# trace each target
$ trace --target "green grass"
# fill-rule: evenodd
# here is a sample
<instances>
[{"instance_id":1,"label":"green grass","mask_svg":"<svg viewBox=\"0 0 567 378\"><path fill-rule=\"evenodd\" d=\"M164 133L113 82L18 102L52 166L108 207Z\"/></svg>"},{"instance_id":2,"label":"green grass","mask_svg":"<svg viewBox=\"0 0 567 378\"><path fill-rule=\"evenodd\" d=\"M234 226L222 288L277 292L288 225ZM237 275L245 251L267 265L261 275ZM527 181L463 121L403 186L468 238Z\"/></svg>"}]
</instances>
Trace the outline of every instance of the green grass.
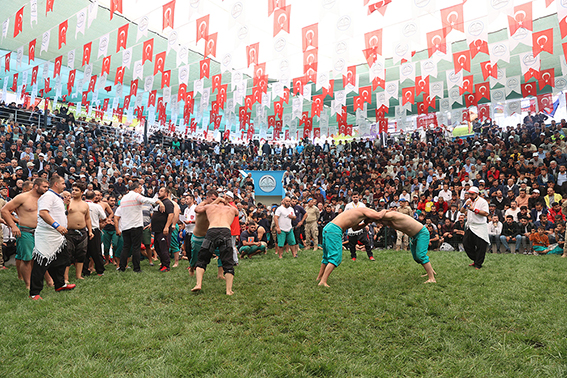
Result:
<instances>
[{"instance_id":1,"label":"green grass","mask_svg":"<svg viewBox=\"0 0 567 378\"><path fill-rule=\"evenodd\" d=\"M22 283L17 280L14 268L0 273L0 377L401 377L567 377L567 302L565 297L567 260L555 256L489 255L482 271L469 268L465 254L458 252L429 252L437 275L438 284L423 285L423 269L411 259L409 252L375 251L376 262L370 262L361 254L354 264L345 252L343 264L329 277L330 288L317 287L315 280L320 264L320 253L304 252L296 260L287 255L281 261L270 251L268 255L242 261L236 272L233 298L224 295L224 281L216 280L216 263L206 273L201 294L190 294L195 279L189 277L184 260L181 267L164 274L142 262L143 274L119 273L109 269L104 277L90 277L79 283L75 291L58 293L47 287L42 293L43 301L30 301Z\"/></svg>"}]
</instances>

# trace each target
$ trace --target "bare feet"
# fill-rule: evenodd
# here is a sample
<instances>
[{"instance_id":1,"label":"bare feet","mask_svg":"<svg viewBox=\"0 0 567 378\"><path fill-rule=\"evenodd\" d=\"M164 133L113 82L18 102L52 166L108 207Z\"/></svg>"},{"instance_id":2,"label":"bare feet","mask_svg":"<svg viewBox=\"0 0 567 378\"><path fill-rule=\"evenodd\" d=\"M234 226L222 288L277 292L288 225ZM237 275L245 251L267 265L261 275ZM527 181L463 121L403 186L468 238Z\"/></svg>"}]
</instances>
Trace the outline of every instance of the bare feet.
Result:
<instances>
[{"instance_id":1,"label":"bare feet","mask_svg":"<svg viewBox=\"0 0 567 378\"><path fill-rule=\"evenodd\" d=\"M316 281L320 281L322 277L318 276L316 279Z\"/></svg>"},{"instance_id":2,"label":"bare feet","mask_svg":"<svg viewBox=\"0 0 567 378\"><path fill-rule=\"evenodd\" d=\"M423 283L436 283L436 281L433 277L433 279L429 279Z\"/></svg>"},{"instance_id":3,"label":"bare feet","mask_svg":"<svg viewBox=\"0 0 567 378\"><path fill-rule=\"evenodd\" d=\"M191 267L188 268L190 276L193 277L195 274L195 268Z\"/></svg>"},{"instance_id":4,"label":"bare feet","mask_svg":"<svg viewBox=\"0 0 567 378\"><path fill-rule=\"evenodd\" d=\"M428 274L424 274L422 275L420 276L422 277L428 277ZM433 273L434 275L438 275L437 274L434 270Z\"/></svg>"},{"instance_id":5,"label":"bare feet","mask_svg":"<svg viewBox=\"0 0 567 378\"><path fill-rule=\"evenodd\" d=\"M193 292L197 292L201 291L201 286L196 286L190 291Z\"/></svg>"},{"instance_id":6,"label":"bare feet","mask_svg":"<svg viewBox=\"0 0 567 378\"><path fill-rule=\"evenodd\" d=\"M227 295L231 296L232 295L235 293L232 291L227 291L226 294Z\"/></svg>"},{"instance_id":7,"label":"bare feet","mask_svg":"<svg viewBox=\"0 0 567 378\"><path fill-rule=\"evenodd\" d=\"M219 275L218 274L217 279L220 279L225 280L226 279L224 275Z\"/></svg>"},{"instance_id":8,"label":"bare feet","mask_svg":"<svg viewBox=\"0 0 567 378\"><path fill-rule=\"evenodd\" d=\"M65 284L69 284L70 282L67 280L65 280Z\"/></svg>"},{"instance_id":9,"label":"bare feet","mask_svg":"<svg viewBox=\"0 0 567 378\"><path fill-rule=\"evenodd\" d=\"M174 263L175 264L171 267L175 268L178 267L178 263Z\"/></svg>"},{"instance_id":10,"label":"bare feet","mask_svg":"<svg viewBox=\"0 0 567 378\"><path fill-rule=\"evenodd\" d=\"M331 287L325 282L321 282L317 285L320 286Z\"/></svg>"},{"instance_id":11,"label":"bare feet","mask_svg":"<svg viewBox=\"0 0 567 378\"><path fill-rule=\"evenodd\" d=\"M52 281L48 282L46 282L46 285L49 287L54 287L54 282Z\"/></svg>"}]
</instances>

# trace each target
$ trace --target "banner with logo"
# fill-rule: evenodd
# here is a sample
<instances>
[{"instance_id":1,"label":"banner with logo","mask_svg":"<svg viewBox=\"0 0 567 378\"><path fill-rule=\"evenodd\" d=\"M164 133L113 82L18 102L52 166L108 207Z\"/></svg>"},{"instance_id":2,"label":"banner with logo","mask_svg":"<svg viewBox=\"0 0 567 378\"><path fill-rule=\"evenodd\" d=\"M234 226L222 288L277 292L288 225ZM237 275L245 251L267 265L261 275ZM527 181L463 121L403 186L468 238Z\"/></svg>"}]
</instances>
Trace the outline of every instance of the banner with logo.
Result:
<instances>
[{"instance_id":1,"label":"banner with logo","mask_svg":"<svg viewBox=\"0 0 567 378\"><path fill-rule=\"evenodd\" d=\"M250 173L254 183L255 188L254 188L256 197L258 202L263 202L257 198L257 197L266 196L278 196L285 197L285 191L283 187L282 181L283 177L285 171L245 171L247 176Z\"/></svg>"}]
</instances>

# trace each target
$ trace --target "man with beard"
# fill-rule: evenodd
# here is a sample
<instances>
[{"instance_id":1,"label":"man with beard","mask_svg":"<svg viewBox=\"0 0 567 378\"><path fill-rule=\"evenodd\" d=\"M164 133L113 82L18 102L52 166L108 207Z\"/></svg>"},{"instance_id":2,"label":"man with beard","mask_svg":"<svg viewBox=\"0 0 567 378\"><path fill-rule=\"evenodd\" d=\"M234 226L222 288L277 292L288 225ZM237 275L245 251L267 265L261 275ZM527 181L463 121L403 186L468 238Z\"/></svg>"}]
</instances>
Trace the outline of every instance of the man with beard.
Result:
<instances>
[{"instance_id":1,"label":"man with beard","mask_svg":"<svg viewBox=\"0 0 567 378\"><path fill-rule=\"evenodd\" d=\"M70 261L69 264L75 263L76 275L76 279L83 279L82 274L83 266L87 251L88 240L93 238L93 234L89 208L88 204L82 200L83 191L87 188L83 182L78 182L72 185L71 200L67 208L68 228L68 233L66 234L67 242L67 249ZM65 277L67 283L68 279L69 265L65 272Z\"/></svg>"},{"instance_id":2,"label":"man with beard","mask_svg":"<svg viewBox=\"0 0 567 378\"><path fill-rule=\"evenodd\" d=\"M467 229L464 234L463 243L466 253L473 263L469 265L477 269L481 269L483 264L489 239L488 233L487 218L489 214L489 207L486 200L479 196L479 191L477 187L471 187L468 192L469 198L460 210L463 214L467 210Z\"/></svg>"},{"instance_id":3,"label":"man with beard","mask_svg":"<svg viewBox=\"0 0 567 378\"><path fill-rule=\"evenodd\" d=\"M171 240L171 228L174 215L174 205L168 197L169 195L169 190L165 187L161 187L158 192L158 198L165 207L165 211L161 212L156 209L153 213L151 223L151 228L154 233L154 247L161 261L160 272L166 272L170 270L170 258L169 251Z\"/></svg>"},{"instance_id":4,"label":"man with beard","mask_svg":"<svg viewBox=\"0 0 567 378\"><path fill-rule=\"evenodd\" d=\"M349 247L352 261L356 261L356 245L360 242L364 245L367 255L370 261L375 261L367 235L365 228L358 228L355 232L354 228L349 228L347 232L348 236L349 243ZM359 202L359 193L355 191L352 195L352 201L346 205L344 210L345 212L352 209L363 208L367 208L363 203Z\"/></svg>"},{"instance_id":5,"label":"man with beard","mask_svg":"<svg viewBox=\"0 0 567 378\"><path fill-rule=\"evenodd\" d=\"M86 202L89 208L89 214L90 214L93 238L88 240L87 247L86 263L83 267L83 276L90 276L89 263L90 259L92 258L96 272L101 277L104 273L104 261L101 246L101 238L100 221L104 222L107 217L105 212L102 206L93 202L96 195L94 191L86 191L85 196Z\"/></svg>"},{"instance_id":6,"label":"man with beard","mask_svg":"<svg viewBox=\"0 0 567 378\"><path fill-rule=\"evenodd\" d=\"M16 265L19 275L20 273L28 290L30 288L30 284L33 261L33 252L35 244L34 239L34 235L38 219L37 212L38 200L49 188L48 181L42 178L39 178L34 181L32 190L18 195L11 201L6 203L1 209L2 218L10 228L17 241L16 246ZM18 220L17 225L12 213L18 214Z\"/></svg>"}]
</instances>

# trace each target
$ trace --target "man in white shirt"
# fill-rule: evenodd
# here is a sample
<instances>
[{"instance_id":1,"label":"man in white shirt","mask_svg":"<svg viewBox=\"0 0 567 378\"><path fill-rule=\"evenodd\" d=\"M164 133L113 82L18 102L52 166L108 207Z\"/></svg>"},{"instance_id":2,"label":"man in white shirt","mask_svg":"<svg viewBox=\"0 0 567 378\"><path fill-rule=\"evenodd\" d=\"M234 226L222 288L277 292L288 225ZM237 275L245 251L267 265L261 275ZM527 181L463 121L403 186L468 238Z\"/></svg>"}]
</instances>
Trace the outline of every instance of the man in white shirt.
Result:
<instances>
[{"instance_id":1,"label":"man in white shirt","mask_svg":"<svg viewBox=\"0 0 567 378\"><path fill-rule=\"evenodd\" d=\"M352 261L356 261L356 247L359 241L364 245L365 249L370 261L375 261L367 235L367 229L365 228L355 231L351 227L347 231L349 242L349 247ZM344 210L345 212L351 209L362 208L366 207L363 202L359 202L359 193L355 191L352 195L352 201L346 205Z\"/></svg>"},{"instance_id":2,"label":"man in white shirt","mask_svg":"<svg viewBox=\"0 0 567 378\"><path fill-rule=\"evenodd\" d=\"M187 207L184 212L184 221L186 234L185 237L185 255L189 260L191 257L191 238L193 234L193 231L195 227L195 219L196 215L195 211L196 205L194 202L194 197L190 193L186 197L186 203Z\"/></svg>"},{"instance_id":3,"label":"man in white shirt","mask_svg":"<svg viewBox=\"0 0 567 378\"><path fill-rule=\"evenodd\" d=\"M85 259L85 263L83 266L83 276L90 276L89 263L90 259L93 259L94 266L98 276L102 276L105 270L101 244L102 244L101 237L101 220L103 224L107 217L105 212L101 205L94 203L95 193L94 191L86 191L85 196L85 201L89 208L89 216L90 214L93 237L88 240L87 249L87 253Z\"/></svg>"},{"instance_id":4,"label":"man in white shirt","mask_svg":"<svg viewBox=\"0 0 567 378\"><path fill-rule=\"evenodd\" d=\"M443 198L445 202L449 203L449 202L452 198L452 193L450 189L449 191L449 185L445 183L444 185L443 183L443 189L439 192L438 197Z\"/></svg>"},{"instance_id":5,"label":"man in white shirt","mask_svg":"<svg viewBox=\"0 0 567 378\"><path fill-rule=\"evenodd\" d=\"M518 215L520 211L520 209L517 205L517 202L515 201L511 201L511 207L505 211L504 215L505 219L508 215L511 215L513 217L513 221L516 222L518 222Z\"/></svg>"},{"instance_id":6,"label":"man in white shirt","mask_svg":"<svg viewBox=\"0 0 567 378\"><path fill-rule=\"evenodd\" d=\"M487 246L489 242L487 219L489 212L489 207L486 200L479 196L479 191L477 187L471 187L468 192L469 197L464 204L460 211L463 212L467 211L467 229L463 238L463 245L468 256L474 262L468 266L471 266L481 270L485 257Z\"/></svg>"},{"instance_id":7,"label":"man in white shirt","mask_svg":"<svg viewBox=\"0 0 567 378\"><path fill-rule=\"evenodd\" d=\"M142 188L138 182L135 182L130 185L130 190L122 199L120 204L121 214L120 221L121 229L115 230L118 236L122 235L124 242L120 262L119 271L125 272L129 256L131 251L134 272L141 272L140 265L140 256L143 228L143 221L142 206L145 202L152 205L159 204L159 211L164 212L165 208L164 204L157 198L150 198L141 196Z\"/></svg>"},{"instance_id":8,"label":"man in white shirt","mask_svg":"<svg viewBox=\"0 0 567 378\"><path fill-rule=\"evenodd\" d=\"M276 248L280 259L283 258L283 250L286 243L291 247L292 253L294 258L297 257L297 253L298 247L294 235L292 224L292 220L296 218L294 210L291 206L291 201L289 197L285 197L282 201L282 205L277 208L274 216L277 235L277 243Z\"/></svg>"}]
</instances>

